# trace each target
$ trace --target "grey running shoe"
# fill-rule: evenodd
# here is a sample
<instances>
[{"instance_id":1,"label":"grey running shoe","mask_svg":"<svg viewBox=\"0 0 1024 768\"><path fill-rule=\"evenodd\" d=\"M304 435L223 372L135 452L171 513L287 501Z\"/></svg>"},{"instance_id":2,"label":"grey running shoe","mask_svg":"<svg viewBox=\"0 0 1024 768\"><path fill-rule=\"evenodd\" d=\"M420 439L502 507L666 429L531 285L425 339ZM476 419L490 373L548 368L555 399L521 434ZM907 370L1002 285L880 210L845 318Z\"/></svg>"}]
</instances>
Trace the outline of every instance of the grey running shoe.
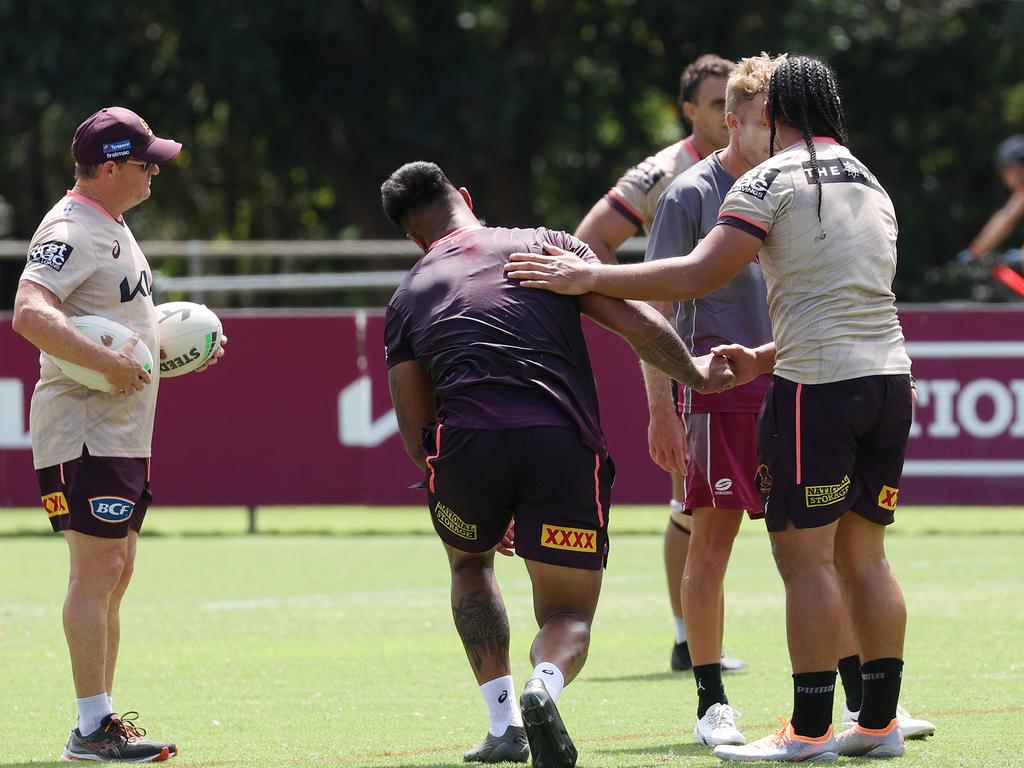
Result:
<instances>
[{"instance_id":1,"label":"grey running shoe","mask_svg":"<svg viewBox=\"0 0 1024 768\"><path fill-rule=\"evenodd\" d=\"M577 758L577 751L565 728L556 706L541 679L533 678L528 681L520 698L520 704L532 757L533 768L574 768Z\"/></svg>"},{"instance_id":2,"label":"grey running shoe","mask_svg":"<svg viewBox=\"0 0 1024 768\"><path fill-rule=\"evenodd\" d=\"M105 717L97 730L83 737L76 727L72 730L61 757L64 761L111 761L134 762L162 762L178 752L174 744L158 744L143 739L144 730L138 728L130 721L123 721L116 713Z\"/></svg>"},{"instance_id":3,"label":"grey running shoe","mask_svg":"<svg viewBox=\"0 0 1024 768\"><path fill-rule=\"evenodd\" d=\"M528 760L529 749L525 727L509 725L503 735L497 736L488 733L482 743L465 753L463 757L464 762L495 763L509 762L516 763L524 763Z\"/></svg>"},{"instance_id":4,"label":"grey running shoe","mask_svg":"<svg viewBox=\"0 0 1024 768\"><path fill-rule=\"evenodd\" d=\"M795 734L790 722L783 720L783 725L776 733L744 746L721 745L714 748L714 755L722 760L751 762L758 761L811 762L818 761L836 761L838 757L837 743L831 725L824 736L816 738L806 737Z\"/></svg>"},{"instance_id":5,"label":"grey running shoe","mask_svg":"<svg viewBox=\"0 0 1024 768\"><path fill-rule=\"evenodd\" d=\"M740 659L734 657L730 657L723 653L721 657L721 667L723 673L738 672L748 668L748 663Z\"/></svg>"},{"instance_id":6,"label":"grey running shoe","mask_svg":"<svg viewBox=\"0 0 1024 768\"><path fill-rule=\"evenodd\" d=\"M867 729L857 724L840 733L836 738L838 749L838 754L842 756L884 758L899 757L905 754L904 736L901 731L898 721L895 717L885 729Z\"/></svg>"}]
</instances>

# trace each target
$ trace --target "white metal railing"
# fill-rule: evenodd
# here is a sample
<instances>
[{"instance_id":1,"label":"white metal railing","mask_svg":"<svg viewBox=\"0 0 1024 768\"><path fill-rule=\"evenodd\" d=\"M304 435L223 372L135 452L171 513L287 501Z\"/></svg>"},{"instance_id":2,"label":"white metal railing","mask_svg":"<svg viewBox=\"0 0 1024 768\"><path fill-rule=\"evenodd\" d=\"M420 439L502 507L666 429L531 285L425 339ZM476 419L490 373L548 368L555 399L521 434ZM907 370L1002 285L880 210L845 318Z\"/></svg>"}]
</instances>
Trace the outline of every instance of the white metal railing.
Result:
<instances>
[{"instance_id":1,"label":"white metal railing","mask_svg":"<svg viewBox=\"0 0 1024 768\"><path fill-rule=\"evenodd\" d=\"M396 288L406 274L405 270L384 269L315 273L287 272L257 275L228 275L204 274L204 263L233 258L278 258L286 261L303 258L383 260L406 259L411 263L423 252L410 240L271 240L255 241L149 240L141 244L148 259L154 261L172 258L183 258L187 261L188 275L180 277L165 275L156 270L154 290L157 294L185 292L194 300L201 300L204 291L242 292L260 291L300 291L381 288ZM30 244L26 241L0 240L0 259L25 259ZM618 249L618 255L635 258L644 254L647 238L630 238Z\"/></svg>"}]
</instances>

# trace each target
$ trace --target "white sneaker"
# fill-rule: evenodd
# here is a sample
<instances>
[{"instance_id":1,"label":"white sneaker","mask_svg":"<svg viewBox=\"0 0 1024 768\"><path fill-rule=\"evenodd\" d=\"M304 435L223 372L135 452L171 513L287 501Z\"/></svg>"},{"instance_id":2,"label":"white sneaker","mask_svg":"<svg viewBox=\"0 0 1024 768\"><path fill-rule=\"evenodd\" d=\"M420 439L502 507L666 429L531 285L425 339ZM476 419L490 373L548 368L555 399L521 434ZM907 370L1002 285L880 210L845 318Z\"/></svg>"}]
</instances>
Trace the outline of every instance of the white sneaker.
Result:
<instances>
[{"instance_id":1,"label":"white sneaker","mask_svg":"<svg viewBox=\"0 0 1024 768\"><path fill-rule=\"evenodd\" d=\"M783 718L783 725L776 733L745 746L716 746L713 754L722 760L750 762L761 761L810 762L827 761L836 761L838 756L836 739L831 725L824 736L816 738L805 737L795 734L790 723Z\"/></svg>"},{"instance_id":2,"label":"white sneaker","mask_svg":"<svg viewBox=\"0 0 1024 768\"><path fill-rule=\"evenodd\" d=\"M867 729L857 724L845 730L836 736L837 751L840 756L881 758L901 757L905 754L904 739L896 717L883 729Z\"/></svg>"},{"instance_id":3,"label":"white sneaker","mask_svg":"<svg viewBox=\"0 0 1024 768\"><path fill-rule=\"evenodd\" d=\"M735 718L740 716L727 704L716 703L709 708L703 717L698 720L693 733L698 743L711 746L726 745L744 745L746 741L742 733L736 728Z\"/></svg>"},{"instance_id":4,"label":"white sneaker","mask_svg":"<svg viewBox=\"0 0 1024 768\"><path fill-rule=\"evenodd\" d=\"M934 724L929 721L912 717L902 706L898 706L896 714L904 739L923 739L934 734L936 728ZM844 729L852 728L858 722L859 712L849 710L844 701L842 721Z\"/></svg>"}]
</instances>

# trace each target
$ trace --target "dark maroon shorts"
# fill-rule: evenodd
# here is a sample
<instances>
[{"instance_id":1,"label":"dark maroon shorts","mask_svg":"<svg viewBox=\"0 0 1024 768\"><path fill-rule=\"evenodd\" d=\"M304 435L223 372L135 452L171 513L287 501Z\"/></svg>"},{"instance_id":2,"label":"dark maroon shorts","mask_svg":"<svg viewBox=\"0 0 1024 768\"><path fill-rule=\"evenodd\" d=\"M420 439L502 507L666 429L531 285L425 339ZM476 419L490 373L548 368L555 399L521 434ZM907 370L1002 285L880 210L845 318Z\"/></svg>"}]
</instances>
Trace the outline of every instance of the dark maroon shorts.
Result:
<instances>
[{"instance_id":1,"label":"dark maroon shorts","mask_svg":"<svg viewBox=\"0 0 1024 768\"><path fill-rule=\"evenodd\" d=\"M99 457L91 455L83 445L83 455L75 460L37 470L43 506L50 520L54 532L69 530L102 538L122 538L127 537L129 528L139 533L151 499L149 477L150 459L140 458Z\"/></svg>"},{"instance_id":2,"label":"dark maroon shorts","mask_svg":"<svg viewBox=\"0 0 1024 768\"><path fill-rule=\"evenodd\" d=\"M802 385L774 375L761 410L758 426L758 468L756 480L762 495L768 531L782 531L790 520L796 528L812 528L831 524L849 509L875 523L886 525L893 523L912 416L910 380L907 375L878 375L824 384Z\"/></svg>"},{"instance_id":3,"label":"dark maroon shorts","mask_svg":"<svg viewBox=\"0 0 1024 768\"><path fill-rule=\"evenodd\" d=\"M437 424L425 432L424 441L428 467L426 477L430 513L439 538L455 549L470 552L486 552L499 543L514 517L516 553L529 560L570 567L596 570L606 566L608 549L607 524L614 469L610 459L601 457L581 443L576 429L563 427L537 427L503 430L471 430Z\"/></svg>"}]
</instances>

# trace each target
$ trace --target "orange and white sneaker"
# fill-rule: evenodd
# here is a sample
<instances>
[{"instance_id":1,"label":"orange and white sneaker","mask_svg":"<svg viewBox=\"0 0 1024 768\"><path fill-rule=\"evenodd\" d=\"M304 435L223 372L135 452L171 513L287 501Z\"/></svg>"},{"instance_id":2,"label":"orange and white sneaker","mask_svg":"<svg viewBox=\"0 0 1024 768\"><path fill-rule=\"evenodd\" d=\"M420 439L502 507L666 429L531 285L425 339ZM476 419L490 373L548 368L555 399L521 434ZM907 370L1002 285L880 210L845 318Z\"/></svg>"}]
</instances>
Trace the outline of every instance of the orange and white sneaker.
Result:
<instances>
[{"instance_id":1,"label":"orange and white sneaker","mask_svg":"<svg viewBox=\"0 0 1024 768\"><path fill-rule=\"evenodd\" d=\"M903 706L898 706L896 712L897 719L905 740L914 739L923 739L934 734L937 727L931 722L920 718L913 717ZM842 723L845 730L851 728L858 722L859 711L851 711L844 702L843 708Z\"/></svg>"},{"instance_id":2,"label":"orange and white sneaker","mask_svg":"<svg viewBox=\"0 0 1024 768\"><path fill-rule=\"evenodd\" d=\"M900 728L898 719L894 718L885 729L872 729L864 728L858 723L840 733L835 739L838 746L838 754L843 756L860 757L889 758L903 756L905 752L904 738Z\"/></svg>"},{"instance_id":3,"label":"orange and white sneaker","mask_svg":"<svg viewBox=\"0 0 1024 768\"><path fill-rule=\"evenodd\" d=\"M776 733L744 746L723 745L715 747L714 755L722 760L750 762L761 761L810 762L819 761L834 761L838 760L837 742L831 725L823 736L814 738L796 734L790 722L784 718L780 718L782 725Z\"/></svg>"}]
</instances>

